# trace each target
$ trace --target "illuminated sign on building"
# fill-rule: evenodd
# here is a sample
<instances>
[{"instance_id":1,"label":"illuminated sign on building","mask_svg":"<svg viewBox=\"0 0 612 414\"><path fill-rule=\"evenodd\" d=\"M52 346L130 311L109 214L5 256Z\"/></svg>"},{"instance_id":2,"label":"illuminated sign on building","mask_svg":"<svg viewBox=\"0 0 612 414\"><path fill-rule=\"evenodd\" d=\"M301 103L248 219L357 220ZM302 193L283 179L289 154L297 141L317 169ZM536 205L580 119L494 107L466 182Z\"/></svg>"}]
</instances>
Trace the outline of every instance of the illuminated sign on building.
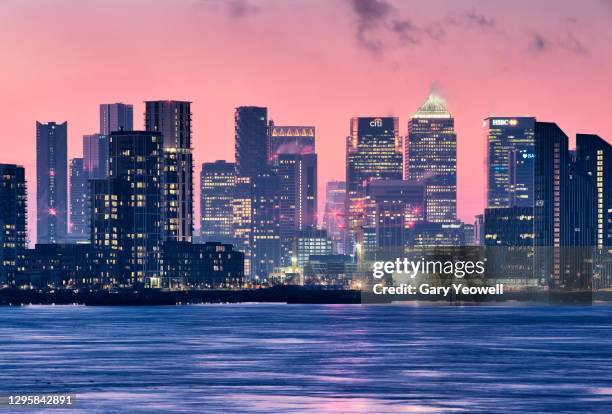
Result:
<instances>
[{"instance_id":1,"label":"illuminated sign on building","mask_svg":"<svg viewBox=\"0 0 612 414\"><path fill-rule=\"evenodd\" d=\"M494 126L516 126L519 122L515 119L492 119L491 123L493 127Z\"/></svg>"}]
</instances>

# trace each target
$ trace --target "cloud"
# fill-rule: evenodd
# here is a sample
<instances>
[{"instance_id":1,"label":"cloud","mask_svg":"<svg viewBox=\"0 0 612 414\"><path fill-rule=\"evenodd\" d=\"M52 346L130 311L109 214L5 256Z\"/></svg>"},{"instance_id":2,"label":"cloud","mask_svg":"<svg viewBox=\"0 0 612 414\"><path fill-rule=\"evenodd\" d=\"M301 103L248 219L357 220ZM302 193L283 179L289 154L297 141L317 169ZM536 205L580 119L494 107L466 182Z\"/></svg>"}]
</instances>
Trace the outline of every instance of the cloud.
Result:
<instances>
[{"instance_id":1,"label":"cloud","mask_svg":"<svg viewBox=\"0 0 612 414\"><path fill-rule=\"evenodd\" d=\"M485 31L491 31L496 29L496 20L474 10L469 10L448 15L446 18L432 21L420 25L401 13L397 8L386 0L350 0L350 6L356 17L356 38L358 45L375 54L381 54L390 43L398 44L402 46L415 46L428 41L441 41L445 38L447 28L476 28Z\"/></svg>"},{"instance_id":2,"label":"cloud","mask_svg":"<svg viewBox=\"0 0 612 414\"><path fill-rule=\"evenodd\" d=\"M196 10L205 7L209 7L214 11L219 12L223 12L233 19L240 19L249 17L257 14L261 11L259 7L253 4L248 0L200 0L195 4Z\"/></svg>"},{"instance_id":3,"label":"cloud","mask_svg":"<svg viewBox=\"0 0 612 414\"><path fill-rule=\"evenodd\" d=\"M538 32L531 32L529 35L528 50L534 53L543 53L558 49L568 52L575 55L585 55L589 53L588 50L580 40L575 36L573 32L569 31L562 35L557 35L552 38L546 36Z\"/></svg>"}]
</instances>

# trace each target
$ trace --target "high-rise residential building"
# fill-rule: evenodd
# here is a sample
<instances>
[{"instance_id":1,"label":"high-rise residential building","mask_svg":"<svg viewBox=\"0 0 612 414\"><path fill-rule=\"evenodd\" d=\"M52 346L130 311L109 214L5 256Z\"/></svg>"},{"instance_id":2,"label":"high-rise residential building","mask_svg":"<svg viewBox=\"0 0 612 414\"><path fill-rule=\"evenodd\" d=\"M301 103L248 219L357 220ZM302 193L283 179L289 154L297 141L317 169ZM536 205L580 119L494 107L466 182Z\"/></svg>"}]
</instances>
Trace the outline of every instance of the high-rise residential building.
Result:
<instances>
[{"instance_id":1,"label":"high-rise residential building","mask_svg":"<svg viewBox=\"0 0 612 414\"><path fill-rule=\"evenodd\" d=\"M282 254L284 265L289 265L291 258L295 253L294 239L298 231L311 227L316 227L317 223L317 155L313 153L302 154L284 153L277 153L273 169L276 173L280 181L279 205L280 211L280 235L282 242Z\"/></svg>"},{"instance_id":2,"label":"high-rise residential building","mask_svg":"<svg viewBox=\"0 0 612 414\"><path fill-rule=\"evenodd\" d=\"M535 117L490 117L485 119L485 125L487 129L487 204L489 208L499 207L522 206L533 207L533 185L534 179L533 174Z\"/></svg>"},{"instance_id":3,"label":"high-rise residential building","mask_svg":"<svg viewBox=\"0 0 612 414\"><path fill-rule=\"evenodd\" d=\"M597 219L596 226L596 246L601 249L606 246L612 246L612 146L599 136L590 134L576 134L576 162L592 178L595 183L596 215Z\"/></svg>"},{"instance_id":4,"label":"high-rise residential building","mask_svg":"<svg viewBox=\"0 0 612 414\"><path fill-rule=\"evenodd\" d=\"M276 126L272 120L269 124L269 148L268 153L270 158L268 162L273 163L278 154L311 154L315 152L315 127L311 126Z\"/></svg>"},{"instance_id":5,"label":"high-rise residential building","mask_svg":"<svg viewBox=\"0 0 612 414\"><path fill-rule=\"evenodd\" d=\"M252 185L250 177L241 177L237 176L235 179L235 185L233 197L230 206L232 213L232 222L233 240L237 250L244 253L244 275L251 276L251 250L252 242L251 238L252 228L252 217L253 213L252 206Z\"/></svg>"},{"instance_id":6,"label":"high-rise residential building","mask_svg":"<svg viewBox=\"0 0 612 414\"><path fill-rule=\"evenodd\" d=\"M124 286L139 284L152 287L164 287L160 263L160 250L162 245L161 200L161 192L160 179L162 166L163 136L157 132L131 131L112 132L109 138L109 175L107 179L91 180L91 241L98 254L102 267L102 276L105 284Z\"/></svg>"},{"instance_id":7,"label":"high-rise residential building","mask_svg":"<svg viewBox=\"0 0 612 414\"><path fill-rule=\"evenodd\" d=\"M364 243L365 227L373 226L373 221L368 223L366 200L366 190L369 183L376 180L402 180L402 142L399 132L399 119L394 117L360 117L351 119L349 136L347 137L346 154L346 252L351 254Z\"/></svg>"},{"instance_id":8,"label":"high-rise residential building","mask_svg":"<svg viewBox=\"0 0 612 414\"><path fill-rule=\"evenodd\" d=\"M447 110L443 99L432 93L408 122L408 135L405 147L405 175L409 181L419 181L426 185L427 209L426 213L427 221L434 222L450 223L456 220L457 188L457 139L454 127L454 119Z\"/></svg>"},{"instance_id":9,"label":"high-rise residential building","mask_svg":"<svg viewBox=\"0 0 612 414\"><path fill-rule=\"evenodd\" d=\"M534 269L537 276L547 281L551 291L589 291L592 287L593 263L593 248L596 244L597 236L596 178L589 175L579 162L575 162L568 149L568 137L555 123L545 122L536 122L535 130L534 195L535 204L534 213L535 256Z\"/></svg>"},{"instance_id":10,"label":"high-rise residential building","mask_svg":"<svg viewBox=\"0 0 612 414\"><path fill-rule=\"evenodd\" d=\"M108 137L111 132L120 131L129 131L133 130L133 104L114 103L112 104L100 104L100 134Z\"/></svg>"},{"instance_id":11,"label":"high-rise residential building","mask_svg":"<svg viewBox=\"0 0 612 414\"><path fill-rule=\"evenodd\" d=\"M420 183L401 180L386 180L384 181L374 181L368 185L368 198L373 201L375 222L376 244L375 248L377 252L383 254L388 253L392 256L403 250L407 243L409 230L425 220L425 187Z\"/></svg>"},{"instance_id":12,"label":"high-rise residential building","mask_svg":"<svg viewBox=\"0 0 612 414\"><path fill-rule=\"evenodd\" d=\"M251 193L252 211L251 234L251 278L256 280L266 279L270 273L280 266L281 262L280 213L280 202L279 198L281 185L278 175L271 171L267 171L259 174L253 178Z\"/></svg>"},{"instance_id":13,"label":"high-rise residential building","mask_svg":"<svg viewBox=\"0 0 612 414\"><path fill-rule=\"evenodd\" d=\"M235 152L236 172L238 176L249 177L254 178L258 173L266 171L269 157L268 130L267 108L263 107L247 106L243 106L235 109L234 120L235 118Z\"/></svg>"},{"instance_id":14,"label":"high-rise residential building","mask_svg":"<svg viewBox=\"0 0 612 414\"><path fill-rule=\"evenodd\" d=\"M327 230L328 236L332 242L334 249L336 253L344 254L345 236L345 213L346 183L343 181L331 181L326 184L326 198L325 209L323 219L323 228Z\"/></svg>"},{"instance_id":15,"label":"high-rise residential building","mask_svg":"<svg viewBox=\"0 0 612 414\"><path fill-rule=\"evenodd\" d=\"M67 197L68 190L67 139L67 122L60 123L50 122L46 123L36 122L37 172L37 243L57 243L64 240L68 229L68 208Z\"/></svg>"},{"instance_id":16,"label":"high-rise residential building","mask_svg":"<svg viewBox=\"0 0 612 414\"><path fill-rule=\"evenodd\" d=\"M70 160L70 221L69 232L73 239L77 239L89 240L90 213L89 208L89 201L88 176L84 168L83 158L74 158Z\"/></svg>"},{"instance_id":17,"label":"high-rise residential building","mask_svg":"<svg viewBox=\"0 0 612 414\"><path fill-rule=\"evenodd\" d=\"M163 135L163 165L161 181L162 187L162 216L164 236L164 240L183 241L192 241L193 229L193 173L191 139L191 115L190 102L184 101L146 101L145 106L145 130L159 132Z\"/></svg>"},{"instance_id":18,"label":"high-rise residential building","mask_svg":"<svg viewBox=\"0 0 612 414\"><path fill-rule=\"evenodd\" d=\"M106 178L108 171L108 136L100 134L83 135L83 168L88 179L93 179Z\"/></svg>"},{"instance_id":19,"label":"high-rise residential building","mask_svg":"<svg viewBox=\"0 0 612 414\"><path fill-rule=\"evenodd\" d=\"M16 274L23 270L28 239L27 234L27 190L24 167L12 164L0 164L0 284L13 284Z\"/></svg>"},{"instance_id":20,"label":"high-rise residential building","mask_svg":"<svg viewBox=\"0 0 612 414\"><path fill-rule=\"evenodd\" d=\"M200 178L200 209L201 213L200 222L200 230L201 238L206 242L212 242L231 243L233 240L233 212L231 207L234 195L234 190L236 185L235 164L220 160L213 163L203 163Z\"/></svg>"}]
</instances>

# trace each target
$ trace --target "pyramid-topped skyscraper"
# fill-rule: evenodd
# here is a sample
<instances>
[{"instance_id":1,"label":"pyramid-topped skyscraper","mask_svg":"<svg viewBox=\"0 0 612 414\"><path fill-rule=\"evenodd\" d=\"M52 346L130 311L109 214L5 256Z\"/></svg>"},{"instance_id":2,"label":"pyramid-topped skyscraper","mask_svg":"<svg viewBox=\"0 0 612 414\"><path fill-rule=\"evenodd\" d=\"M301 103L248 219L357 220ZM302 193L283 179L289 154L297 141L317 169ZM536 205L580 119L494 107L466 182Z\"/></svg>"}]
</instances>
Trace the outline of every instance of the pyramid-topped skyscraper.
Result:
<instances>
[{"instance_id":1,"label":"pyramid-topped skyscraper","mask_svg":"<svg viewBox=\"0 0 612 414\"><path fill-rule=\"evenodd\" d=\"M426 185L426 218L428 222L447 223L454 222L456 218L456 202L457 150L456 134L454 128L454 119L446 108L444 99L432 92L408 122L408 132L405 144L404 169L405 180L421 182Z\"/></svg>"}]
</instances>

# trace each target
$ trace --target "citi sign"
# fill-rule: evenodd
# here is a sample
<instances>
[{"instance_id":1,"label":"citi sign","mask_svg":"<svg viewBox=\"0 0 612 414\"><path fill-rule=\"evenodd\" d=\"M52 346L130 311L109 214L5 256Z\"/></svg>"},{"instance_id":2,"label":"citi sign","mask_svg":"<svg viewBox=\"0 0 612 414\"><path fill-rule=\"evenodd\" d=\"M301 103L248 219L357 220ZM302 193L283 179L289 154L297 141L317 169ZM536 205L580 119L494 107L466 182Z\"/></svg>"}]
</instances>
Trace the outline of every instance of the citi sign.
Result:
<instances>
[{"instance_id":1,"label":"citi sign","mask_svg":"<svg viewBox=\"0 0 612 414\"><path fill-rule=\"evenodd\" d=\"M493 119L492 121L492 125L495 126L516 126L518 123L519 122L515 119Z\"/></svg>"},{"instance_id":2,"label":"citi sign","mask_svg":"<svg viewBox=\"0 0 612 414\"><path fill-rule=\"evenodd\" d=\"M381 118L377 118L370 121L369 125L372 127L381 127L383 126L383 122Z\"/></svg>"}]
</instances>

